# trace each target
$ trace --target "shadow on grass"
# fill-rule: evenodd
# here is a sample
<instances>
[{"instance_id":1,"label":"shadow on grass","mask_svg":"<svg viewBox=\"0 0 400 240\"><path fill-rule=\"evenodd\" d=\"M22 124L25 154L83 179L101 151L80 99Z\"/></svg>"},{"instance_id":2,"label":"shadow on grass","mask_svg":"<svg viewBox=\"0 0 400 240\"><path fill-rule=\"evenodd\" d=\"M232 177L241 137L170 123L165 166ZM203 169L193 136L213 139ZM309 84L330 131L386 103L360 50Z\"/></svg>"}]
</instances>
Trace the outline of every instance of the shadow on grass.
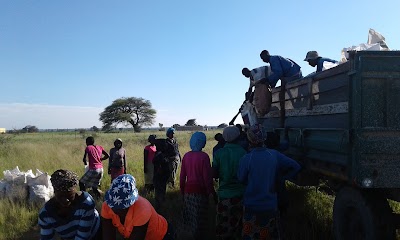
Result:
<instances>
[{"instance_id":1,"label":"shadow on grass","mask_svg":"<svg viewBox=\"0 0 400 240\"><path fill-rule=\"evenodd\" d=\"M332 211L333 197L317 191L313 188L309 188L297 187L293 185L288 185L289 207L287 212L285 232L286 240L311 240L322 239L326 240L333 239L332 230ZM173 189L168 188L163 211L161 213L174 228L177 235L177 240L189 240L193 239L190 233L184 229L182 214L183 199L178 187ZM215 240L215 205L212 199L209 199L208 230L206 239ZM36 225L29 231L24 233L19 239L40 239L39 227ZM148 199L154 206L154 191L146 195L143 187L139 187L139 191L140 195ZM101 209L101 201L97 201L96 205L99 210Z\"/></svg>"},{"instance_id":2,"label":"shadow on grass","mask_svg":"<svg viewBox=\"0 0 400 240\"><path fill-rule=\"evenodd\" d=\"M332 230L332 209L334 197L325 194L318 191L314 188L309 188L299 187L292 185L288 185L289 205L286 221L286 232L285 230L286 239L306 240L313 239L324 239L326 240L333 239Z\"/></svg>"},{"instance_id":3,"label":"shadow on grass","mask_svg":"<svg viewBox=\"0 0 400 240\"><path fill-rule=\"evenodd\" d=\"M186 230L183 223L183 217L182 213L183 205L183 200L182 196L178 187L174 189L167 187L166 201L160 214L165 217L167 221L171 224L176 232L177 240L189 240L193 239L191 233ZM208 212L209 210L208 219L208 228L207 235L206 239L212 240L216 239L215 236L215 211L216 207L212 199L210 197ZM146 198L154 205L154 192L147 194L145 193L144 188L139 188L140 195Z\"/></svg>"}]
</instances>

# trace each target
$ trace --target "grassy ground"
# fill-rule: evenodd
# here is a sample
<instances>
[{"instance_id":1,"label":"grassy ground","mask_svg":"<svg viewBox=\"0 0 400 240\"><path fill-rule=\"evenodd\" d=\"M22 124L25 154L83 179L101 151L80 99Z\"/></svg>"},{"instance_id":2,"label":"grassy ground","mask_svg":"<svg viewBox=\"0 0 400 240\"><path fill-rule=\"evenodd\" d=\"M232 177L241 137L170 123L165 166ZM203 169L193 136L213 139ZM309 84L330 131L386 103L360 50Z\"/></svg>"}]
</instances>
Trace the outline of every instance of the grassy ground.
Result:
<instances>
[{"instance_id":1,"label":"grassy ground","mask_svg":"<svg viewBox=\"0 0 400 240\"><path fill-rule=\"evenodd\" d=\"M76 133L33 133L35 134L5 135L0 135L0 171L13 169L17 166L23 171L39 169L50 174L58 169L70 169L82 176L84 169L82 160L85 144L85 135ZM289 186L290 206L288 212L286 231L287 239L332 239L331 225L332 221L332 209L333 197L317 191L313 188L302 188L291 185ZM38 239L37 214L40 207L24 202L12 202L3 198L0 202L0 239ZM109 134L99 133L95 135L96 144L101 145L108 151L112 146L114 139L121 138L124 142L124 146L127 151L128 167L128 172L136 178L139 190L142 190L144 184L143 169L143 149L147 142L147 138L150 132L140 133L115 133ZM167 207L164 212L165 218L174 225L178 233L179 239L191 239L182 227L181 209L182 199L178 189L167 189ZM178 132L176 136L180 145L180 150L183 155L189 150L189 140L192 133L186 132ZM215 209L214 203L210 200L209 211L209 224L208 239L214 239ZM216 143L214 139L215 131L208 131L207 136L207 144L204 150L210 155L213 147ZM106 174L103 179L101 188L104 192L110 186L110 177ZM155 195L151 194L145 197L152 202ZM160 138L164 137L164 132L155 132ZM99 209L101 202L97 202Z\"/></svg>"}]
</instances>

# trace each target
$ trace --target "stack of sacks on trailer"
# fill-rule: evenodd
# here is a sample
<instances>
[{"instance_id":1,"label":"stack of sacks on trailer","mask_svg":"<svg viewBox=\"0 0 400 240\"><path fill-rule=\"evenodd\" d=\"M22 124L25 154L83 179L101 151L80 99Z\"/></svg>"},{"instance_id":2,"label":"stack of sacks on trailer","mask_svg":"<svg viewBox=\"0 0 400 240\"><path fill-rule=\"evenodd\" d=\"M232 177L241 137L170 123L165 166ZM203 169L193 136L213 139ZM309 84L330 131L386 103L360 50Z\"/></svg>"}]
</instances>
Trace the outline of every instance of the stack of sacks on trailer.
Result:
<instances>
[{"instance_id":1,"label":"stack of sacks on trailer","mask_svg":"<svg viewBox=\"0 0 400 240\"><path fill-rule=\"evenodd\" d=\"M373 29L369 29L368 35L368 39L367 43L362 43L356 46L346 47L348 48L343 48L341 52L341 58L340 62L342 63L347 61L349 58L349 51L390 51L385 41L385 37L383 36L378 32Z\"/></svg>"},{"instance_id":2,"label":"stack of sacks on trailer","mask_svg":"<svg viewBox=\"0 0 400 240\"><path fill-rule=\"evenodd\" d=\"M36 174L33 174L32 169L25 172L19 170L18 165L15 169L11 170L7 170L3 171L4 179L0 180L0 198L8 198L12 200L29 200L29 202L40 205L42 205L50 199L54 195L54 191L48 174L36 169Z\"/></svg>"}]
</instances>

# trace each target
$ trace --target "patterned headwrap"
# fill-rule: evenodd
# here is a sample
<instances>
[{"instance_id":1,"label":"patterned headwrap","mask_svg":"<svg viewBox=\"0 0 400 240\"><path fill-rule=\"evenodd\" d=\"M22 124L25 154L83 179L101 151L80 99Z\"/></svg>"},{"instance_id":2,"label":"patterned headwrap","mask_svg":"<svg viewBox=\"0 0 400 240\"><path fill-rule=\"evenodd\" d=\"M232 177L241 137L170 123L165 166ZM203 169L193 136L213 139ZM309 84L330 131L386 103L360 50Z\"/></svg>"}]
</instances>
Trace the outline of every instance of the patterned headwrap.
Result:
<instances>
[{"instance_id":1,"label":"patterned headwrap","mask_svg":"<svg viewBox=\"0 0 400 240\"><path fill-rule=\"evenodd\" d=\"M50 178L53 187L55 191L60 191L65 192L73 190L78 184L78 175L73 172L69 170L63 170L62 169L55 171L51 176L51 180Z\"/></svg>"},{"instance_id":2,"label":"patterned headwrap","mask_svg":"<svg viewBox=\"0 0 400 240\"><path fill-rule=\"evenodd\" d=\"M115 209L124 209L128 208L133 205L138 198L139 197L135 179L132 175L127 174L123 174L114 179L111 185L109 190L105 193L105 201L110 208Z\"/></svg>"},{"instance_id":3,"label":"patterned headwrap","mask_svg":"<svg viewBox=\"0 0 400 240\"><path fill-rule=\"evenodd\" d=\"M258 144L264 142L266 139L263 129L261 125L254 125L250 127L250 128L247 132L247 137L250 142L254 144Z\"/></svg>"}]
</instances>

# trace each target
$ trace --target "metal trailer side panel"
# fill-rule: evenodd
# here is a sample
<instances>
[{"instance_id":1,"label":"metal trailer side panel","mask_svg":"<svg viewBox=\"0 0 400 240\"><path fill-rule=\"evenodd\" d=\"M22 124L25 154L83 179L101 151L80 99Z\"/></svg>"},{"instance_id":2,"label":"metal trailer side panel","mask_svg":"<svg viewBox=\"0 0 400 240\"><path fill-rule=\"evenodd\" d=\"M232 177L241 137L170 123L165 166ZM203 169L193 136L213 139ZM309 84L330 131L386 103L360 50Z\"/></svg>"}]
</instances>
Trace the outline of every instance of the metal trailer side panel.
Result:
<instances>
[{"instance_id":1,"label":"metal trailer side panel","mask_svg":"<svg viewBox=\"0 0 400 240\"><path fill-rule=\"evenodd\" d=\"M351 86L353 95L350 101L351 125L354 130L352 141L354 144L352 151L352 177L355 182L362 186L367 182L371 182L371 187L376 188L400 188L400 179L398 176L400 169L400 52L366 52L358 52L354 57L354 63L353 67L356 71L351 82Z\"/></svg>"}]
</instances>

